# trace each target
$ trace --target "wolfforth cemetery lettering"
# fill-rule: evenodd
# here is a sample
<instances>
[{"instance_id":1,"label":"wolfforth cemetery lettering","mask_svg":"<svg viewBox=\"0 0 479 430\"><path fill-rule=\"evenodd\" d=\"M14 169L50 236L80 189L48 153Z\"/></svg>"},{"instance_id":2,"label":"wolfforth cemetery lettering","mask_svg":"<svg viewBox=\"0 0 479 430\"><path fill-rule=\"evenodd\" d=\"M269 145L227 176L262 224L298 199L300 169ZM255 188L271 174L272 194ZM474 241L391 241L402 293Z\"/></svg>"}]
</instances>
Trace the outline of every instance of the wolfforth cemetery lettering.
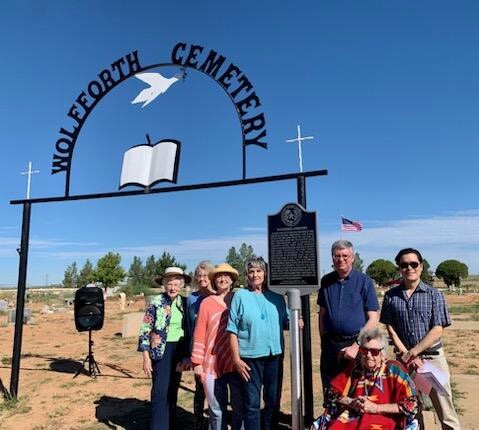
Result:
<instances>
[{"instance_id":1,"label":"wolfforth cemetery lettering","mask_svg":"<svg viewBox=\"0 0 479 430\"><path fill-rule=\"evenodd\" d=\"M172 63L161 63L144 66L140 64L138 51L134 51L120 58L104 69L83 89L72 104L67 113L71 123L58 131L60 135L55 144L51 174L66 172L65 196L69 195L71 167L73 153L78 137L87 118L99 101L115 87L132 76L136 76L150 85L135 98L132 103L143 103L142 107L147 105L168 88L171 83L183 79L185 68L194 69L203 73L216 81L228 95L233 103L241 125L243 150L243 180L246 176L246 152L245 148L249 145L257 145L266 149L268 144L264 141L267 134L265 116L259 109L261 102L255 91L251 82L239 67L227 61L225 57L212 50L208 51L198 45L181 42L174 47L171 53ZM179 66L182 70L172 78L165 78L158 73L144 73L149 70L166 66ZM170 82L167 87L157 85L158 78ZM161 91L156 94L158 87Z\"/></svg>"},{"instance_id":2,"label":"wolfforth cemetery lettering","mask_svg":"<svg viewBox=\"0 0 479 430\"><path fill-rule=\"evenodd\" d=\"M74 124L66 128L61 128L59 132L62 136L56 141L55 148L57 152L53 157L52 175L53 174L68 170L76 140L83 125L88 116L100 99L106 94L124 80L134 75L142 70L138 57L138 52L134 51L112 63L109 69L104 69L98 75L98 79L91 80L85 90L80 93L66 115L74 121Z\"/></svg>"},{"instance_id":3,"label":"wolfforth cemetery lettering","mask_svg":"<svg viewBox=\"0 0 479 430\"><path fill-rule=\"evenodd\" d=\"M306 212L303 207L295 203L289 203L284 206L279 213L268 217L268 240L269 262L269 280L270 286L273 290L281 292L285 289L296 287L300 288L302 294L306 294L318 288L318 268L317 247L316 212Z\"/></svg>"},{"instance_id":4,"label":"wolfforth cemetery lettering","mask_svg":"<svg viewBox=\"0 0 479 430\"><path fill-rule=\"evenodd\" d=\"M244 140L244 145L254 144L266 148L268 143L259 141L266 136L265 121L264 113L257 113L256 110L261 104L260 99L253 90L253 86L241 69L232 63L227 63L225 57L211 49L207 54L203 54L204 48L198 45L190 45L183 43L178 43L174 48L172 52L172 62L182 66L194 68L210 76L216 81L227 91L234 103L241 119L241 124L244 135L248 135L252 134L252 137Z\"/></svg>"}]
</instances>

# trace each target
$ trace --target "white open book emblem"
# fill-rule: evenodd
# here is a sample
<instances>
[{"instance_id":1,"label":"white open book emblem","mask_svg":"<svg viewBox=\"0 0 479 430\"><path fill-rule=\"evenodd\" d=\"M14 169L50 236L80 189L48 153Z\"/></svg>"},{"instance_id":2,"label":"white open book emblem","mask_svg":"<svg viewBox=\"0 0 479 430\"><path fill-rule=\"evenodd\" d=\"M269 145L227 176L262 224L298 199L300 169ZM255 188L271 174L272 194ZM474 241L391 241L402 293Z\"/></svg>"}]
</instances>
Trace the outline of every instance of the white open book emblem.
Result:
<instances>
[{"instance_id":1,"label":"white open book emblem","mask_svg":"<svg viewBox=\"0 0 479 430\"><path fill-rule=\"evenodd\" d=\"M150 187L160 182L165 181L176 183L180 149L180 142L173 139L167 139L161 140L152 145L148 135L147 136L148 143L135 146L127 150L124 155L123 160L119 189L129 185L133 185L143 187Z\"/></svg>"}]
</instances>

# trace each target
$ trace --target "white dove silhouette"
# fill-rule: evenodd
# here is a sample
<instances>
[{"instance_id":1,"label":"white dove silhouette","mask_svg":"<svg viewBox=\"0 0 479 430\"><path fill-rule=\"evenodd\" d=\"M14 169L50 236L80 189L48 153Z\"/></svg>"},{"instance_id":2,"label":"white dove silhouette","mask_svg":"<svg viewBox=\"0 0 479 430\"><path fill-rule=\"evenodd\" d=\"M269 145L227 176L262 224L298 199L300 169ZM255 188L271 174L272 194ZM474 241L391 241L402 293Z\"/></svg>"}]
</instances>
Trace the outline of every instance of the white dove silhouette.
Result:
<instances>
[{"instance_id":1,"label":"white dove silhouette","mask_svg":"<svg viewBox=\"0 0 479 430\"><path fill-rule=\"evenodd\" d=\"M151 86L141 91L137 96L131 103L133 104L138 103L144 103L141 108L143 108L150 103L157 97L167 91L170 86L179 80L185 77L186 74L182 71L174 76L175 77L167 78L163 77L160 73L139 73L134 76L150 85Z\"/></svg>"}]
</instances>

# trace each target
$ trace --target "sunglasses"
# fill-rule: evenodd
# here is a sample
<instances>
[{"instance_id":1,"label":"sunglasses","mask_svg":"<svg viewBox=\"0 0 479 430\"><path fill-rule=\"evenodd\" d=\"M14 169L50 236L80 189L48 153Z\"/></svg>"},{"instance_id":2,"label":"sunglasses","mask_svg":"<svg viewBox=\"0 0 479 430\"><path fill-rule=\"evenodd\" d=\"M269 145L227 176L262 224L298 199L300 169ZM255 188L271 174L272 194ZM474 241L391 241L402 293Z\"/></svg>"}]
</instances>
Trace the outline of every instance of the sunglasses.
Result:
<instances>
[{"instance_id":1,"label":"sunglasses","mask_svg":"<svg viewBox=\"0 0 479 430\"><path fill-rule=\"evenodd\" d=\"M411 262L403 262L399 264L400 269L406 269L409 267L413 268L411 269L416 269L419 267L420 263L415 261Z\"/></svg>"},{"instance_id":2,"label":"sunglasses","mask_svg":"<svg viewBox=\"0 0 479 430\"><path fill-rule=\"evenodd\" d=\"M383 349L384 348L374 348L360 347L359 349L359 353L362 355L367 356L369 352L371 355L375 357L379 355Z\"/></svg>"}]
</instances>

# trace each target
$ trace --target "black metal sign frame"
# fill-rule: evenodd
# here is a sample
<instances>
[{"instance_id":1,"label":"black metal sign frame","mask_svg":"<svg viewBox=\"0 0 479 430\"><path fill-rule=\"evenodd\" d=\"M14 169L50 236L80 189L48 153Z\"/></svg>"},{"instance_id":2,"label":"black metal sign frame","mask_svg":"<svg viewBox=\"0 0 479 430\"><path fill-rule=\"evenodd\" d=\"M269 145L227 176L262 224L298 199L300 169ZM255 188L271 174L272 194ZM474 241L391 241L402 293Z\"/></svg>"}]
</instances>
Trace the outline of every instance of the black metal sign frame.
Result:
<instances>
[{"instance_id":1,"label":"black metal sign frame","mask_svg":"<svg viewBox=\"0 0 479 430\"><path fill-rule=\"evenodd\" d=\"M261 103L246 75L235 64L226 62L225 57L212 50L206 53L203 47L180 42L173 48L171 56L172 62L141 66L137 51L127 54L111 64L108 69L104 69L98 74L98 78L89 82L85 90L80 93L66 115L74 121L69 127L60 129L60 135L55 144L56 153L53 155L52 174L66 173L65 196L15 200L9 202L13 205L23 205L22 231L19 251L19 265L15 327L9 396L17 399L18 391L26 285L31 213L32 204L130 196L145 194L152 194L251 184L296 179L298 202L306 209L306 177L321 176L328 174L327 170L320 170L246 179L246 146L257 145L266 149L268 144L263 140L267 134L264 114L258 111ZM100 100L114 88L127 79L145 71L166 66L178 66L182 68L194 69L211 77L223 88L234 105L242 129L243 161L242 179L238 180L157 188L147 188L143 190L111 192L70 196L71 163L75 146L84 123ZM311 335L309 300L308 296L301 296L304 321L303 340L303 381L305 393L305 423L309 425L313 421Z\"/></svg>"},{"instance_id":2,"label":"black metal sign frame","mask_svg":"<svg viewBox=\"0 0 479 430\"><path fill-rule=\"evenodd\" d=\"M212 50L206 53L203 46L181 42L176 44L171 53L171 62L141 66L138 51L133 51L113 62L110 67L102 70L97 77L89 82L86 87L76 98L66 114L74 122L68 126L59 128L60 136L55 143L56 152L53 156L52 169L51 174L65 172L65 196L69 196L70 192L71 168L73 153L78 138L84 123L98 103L113 89L128 79L138 74L152 69L175 66L188 69L194 69L208 76L218 83L228 96L234 106L242 130L242 149L243 157L242 178L246 179L246 146L255 145L267 149L267 143L263 139L267 136L265 115L261 112L257 112L261 102L255 91L251 82L243 71L236 65L226 61L226 57Z\"/></svg>"}]
</instances>

